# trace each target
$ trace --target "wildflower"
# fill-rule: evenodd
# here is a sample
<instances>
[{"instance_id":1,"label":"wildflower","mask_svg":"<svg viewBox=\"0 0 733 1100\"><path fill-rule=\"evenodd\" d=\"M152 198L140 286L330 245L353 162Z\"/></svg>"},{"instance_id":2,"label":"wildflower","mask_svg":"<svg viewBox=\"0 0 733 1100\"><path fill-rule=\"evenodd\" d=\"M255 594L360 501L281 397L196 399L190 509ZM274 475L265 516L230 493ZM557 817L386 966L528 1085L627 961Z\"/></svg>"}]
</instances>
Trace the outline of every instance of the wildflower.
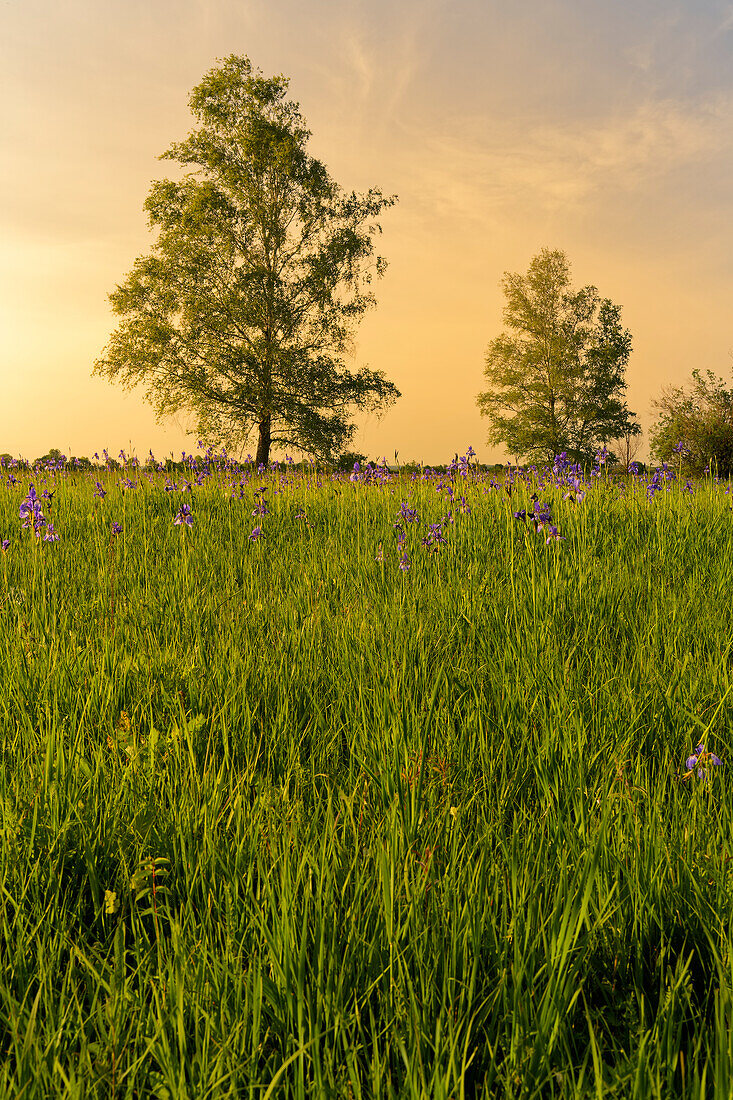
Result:
<instances>
[{"instance_id":1,"label":"wildflower","mask_svg":"<svg viewBox=\"0 0 733 1100\"><path fill-rule=\"evenodd\" d=\"M122 526L117 522L113 522L111 526L111 532L112 536L116 536L122 533Z\"/></svg>"},{"instance_id":2,"label":"wildflower","mask_svg":"<svg viewBox=\"0 0 733 1100\"><path fill-rule=\"evenodd\" d=\"M379 563L383 562L384 558L383 549L383 545L380 540L378 551L376 556L375 561Z\"/></svg>"},{"instance_id":3,"label":"wildflower","mask_svg":"<svg viewBox=\"0 0 733 1100\"><path fill-rule=\"evenodd\" d=\"M4 539L0 545L0 549L4 552L6 552L10 545L10 539Z\"/></svg>"},{"instance_id":4,"label":"wildflower","mask_svg":"<svg viewBox=\"0 0 733 1100\"><path fill-rule=\"evenodd\" d=\"M718 767L722 764L722 760L714 754L707 751L705 747L704 743L699 743L694 750L694 754L688 757L686 761L686 771L683 777L686 781L697 767L697 776L703 780L707 778L707 765L711 764Z\"/></svg>"},{"instance_id":5,"label":"wildflower","mask_svg":"<svg viewBox=\"0 0 733 1100\"><path fill-rule=\"evenodd\" d=\"M410 567L410 563L406 552L403 552L400 560L399 567L401 571L406 572Z\"/></svg>"},{"instance_id":6,"label":"wildflower","mask_svg":"<svg viewBox=\"0 0 733 1100\"><path fill-rule=\"evenodd\" d=\"M553 525L549 525L549 532L548 536L545 541L546 545L553 541L564 541L566 537L560 536L557 527Z\"/></svg>"},{"instance_id":7,"label":"wildflower","mask_svg":"<svg viewBox=\"0 0 733 1100\"><path fill-rule=\"evenodd\" d=\"M177 525L185 524L192 528L193 525L193 517L191 513L190 505L183 503L173 521Z\"/></svg>"},{"instance_id":8,"label":"wildflower","mask_svg":"<svg viewBox=\"0 0 733 1100\"><path fill-rule=\"evenodd\" d=\"M46 519L43 513L41 503L38 497L34 486L31 483L27 497L21 502L19 510L19 518L25 521L21 524L22 529L33 529L37 537L39 538L41 530L46 524Z\"/></svg>"},{"instance_id":9,"label":"wildflower","mask_svg":"<svg viewBox=\"0 0 733 1100\"><path fill-rule=\"evenodd\" d=\"M46 532L43 537L43 542L54 542L60 540L60 536L54 529L53 523L51 521L46 528Z\"/></svg>"},{"instance_id":10,"label":"wildflower","mask_svg":"<svg viewBox=\"0 0 733 1100\"><path fill-rule=\"evenodd\" d=\"M94 493L94 497L98 497L99 499L103 499L107 494L107 492L103 485L98 481L96 481L96 488Z\"/></svg>"},{"instance_id":11,"label":"wildflower","mask_svg":"<svg viewBox=\"0 0 733 1100\"><path fill-rule=\"evenodd\" d=\"M104 907L106 915L114 915L119 910L120 904L115 891L105 890L104 901Z\"/></svg>"},{"instance_id":12,"label":"wildflower","mask_svg":"<svg viewBox=\"0 0 733 1100\"><path fill-rule=\"evenodd\" d=\"M526 522L526 509L520 509L520 510L513 512L513 517L516 519L521 520Z\"/></svg>"},{"instance_id":13,"label":"wildflower","mask_svg":"<svg viewBox=\"0 0 733 1100\"><path fill-rule=\"evenodd\" d=\"M249 537L249 541L254 541L259 538L262 534L262 530L261 526L256 526L252 531Z\"/></svg>"}]
</instances>

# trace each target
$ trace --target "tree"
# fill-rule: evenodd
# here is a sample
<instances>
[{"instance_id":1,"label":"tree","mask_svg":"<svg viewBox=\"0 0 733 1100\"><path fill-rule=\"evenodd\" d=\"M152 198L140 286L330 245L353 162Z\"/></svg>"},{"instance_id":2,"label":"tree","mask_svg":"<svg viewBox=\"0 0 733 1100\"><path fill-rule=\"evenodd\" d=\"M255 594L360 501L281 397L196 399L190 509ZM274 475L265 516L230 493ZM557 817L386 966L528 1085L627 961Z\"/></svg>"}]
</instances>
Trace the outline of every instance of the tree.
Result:
<instances>
[{"instance_id":1,"label":"tree","mask_svg":"<svg viewBox=\"0 0 733 1100\"><path fill-rule=\"evenodd\" d=\"M625 370L631 351L631 334L621 326L620 308L607 299L601 299L593 286L571 291L569 262L563 252L543 249L531 262L526 275L506 273L501 283L507 300L503 317L508 330L490 342L486 354L485 376L490 389L478 395L477 404L490 425L489 443L504 444L511 455L542 462L564 451L576 461L589 461L598 446L627 433L639 430L625 403Z\"/></svg>"},{"instance_id":2,"label":"tree","mask_svg":"<svg viewBox=\"0 0 733 1100\"><path fill-rule=\"evenodd\" d=\"M245 58L232 55L208 73L190 95L189 105L198 125L183 142L173 144L161 157L191 169L179 180L154 181L145 204L151 228L159 233L151 254L137 259L131 272L109 297L115 313L123 318L93 370L128 387L142 383L160 418L183 410L195 414L196 432L214 443L240 447L257 431L257 463L267 463L274 443L326 458L344 449L356 430L349 420L352 409L382 411L401 394L379 371L346 369L344 355L352 350L354 324L376 300L368 288L373 275L381 276L386 265L374 252L372 237L382 230L374 219L397 200L371 188L365 195L345 194L306 148L310 136L297 103L284 99L289 82L283 75L267 78Z\"/></svg>"},{"instance_id":3,"label":"tree","mask_svg":"<svg viewBox=\"0 0 733 1100\"><path fill-rule=\"evenodd\" d=\"M639 454L642 445L641 430L637 424L632 424L626 432L617 438L613 438L608 441L614 462L619 464L624 471L628 472L629 468Z\"/></svg>"},{"instance_id":4,"label":"tree","mask_svg":"<svg viewBox=\"0 0 733 1100\"><path fill-rule=\"evenodd\" d=\"M688 386L666 387L654 404L657 416L650 434L652 453L662 461L678 460L690 474L700 475L706 466L714 466L718 474L728 477L733 471L733 388L728 388L724 380L708 370L703 377L699 369L694 369Z\"/></svg>"}]
</instances>

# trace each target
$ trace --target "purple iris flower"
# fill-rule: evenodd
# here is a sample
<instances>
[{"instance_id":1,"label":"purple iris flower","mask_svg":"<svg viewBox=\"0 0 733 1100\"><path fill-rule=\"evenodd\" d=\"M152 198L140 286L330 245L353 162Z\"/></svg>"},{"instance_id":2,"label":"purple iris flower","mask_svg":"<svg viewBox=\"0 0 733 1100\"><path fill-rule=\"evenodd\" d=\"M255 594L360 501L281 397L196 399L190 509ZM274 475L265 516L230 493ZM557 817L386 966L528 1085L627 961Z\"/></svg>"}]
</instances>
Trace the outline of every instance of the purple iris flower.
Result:
<instances>
[{"instance_id":1,"label":"purple iris flower","mask_svg":"<svg viewBox=\"0 0 733 1100\"><path fill-rule=\"evenodd\" d=\"M403 552L400 560L399 567L401 571L406 572L410 567L410 563L406 552Z\"/></svg>"},{"instance_id":2,"label":"purple iris flower","mask_svg":"<svg viewBox=\"0 0 733 1100\"><path fill-rule=\"evenodd\" d=\"M4 552L6 552L10 545L10 539L4 539L0 545L0 549Z\"/></svg>"},{"instance_id":3,"label":"purple iris flower","mask_svg":"<svg viewBox=\"0 0 733 1100\"><path fill-rule=\"evenodd\" d=\"M111 528L111 535L116 536L122 533L122 526L117 522L113 522Z\"/></svg>"},{"instance_id":4,"label":"purple iris flower","mask_svg":"<svg viewBox=\"0 0 733 1100\"><path fill-rule=\"evenodd\" d=\"M34 486L31 483L26 499L21 502L19 510L19 518L23 520L22 529L33 529L37 537L39 538L41 530L46 524L46 519L43 513L41 503L38 497Z\"/></svg>"},{"instance_id":5,"label":"purple iris flower","mask_svg":"<svg viewBox=\"0 0 733 1100\"><path fill-rule=\"evenodd\" d=\"M96 481L96 488L94 493L94 497L98 497L99 499L103 499L107 495L107 491L99 481Z\"/></svg>"},{"instance_id":6,"label":"purple iris flower","mask_svg":"<svg viewBox=\"0 0 733 1100\"><path fill-rule=\"evenodd\" d=\"M60 536L54 529L53 523L49 522L47 527L46 532L43 537L43 542L54 542L60 540Z\"/></svg>"},{"instance_id":7,"label":"purple iris flower","mask_svg":"<svg viewBox=\"0 0 733 1100\"><path fill-rule=\"evenodd\" d=\"M521 509L513 513L513 517L516 519L521 520L526 522L526 510Z\"/></svg>"},{"instance_id":8,"label":"purple iris flower","mask_svg":"<svg viewBox=\"0 0 733 1100\"><path fill-rule=\"evenodd\" d=\"M252 531L249 537L249 541L254 541L262 536L262 530L261 526L256 526Z\"/></svg>"},{"instance_id":9,"label":"purple iris flower","mask_svg":"<svg viewBox=\"0 0 733 1100\"><path fill-rule=\"evenodd\" d=\"M178 525L185 524L192 528L193 525L193 518L190 507L187 503L183 503L180 508L173 522Z\"/></svg>"},{"instance_id":10,"label":"purple iris flower","mask_svg":"<svg viewBox=\"0 0 733 1100\"><path fill-rule=\"evenodd\" d=\"M560 535L556 526L552 525L549 525L549 533L546 539L546 544L548 544L552 541L564 541L565 537Z\"/></svg>"},{"instance_id":11,"label":"purple iris flower","mask_svg":"<svg viewBox=\"0 0 733 1100\"><path fill-rule=\"evenodd\" d=\"M707 765L711 764L718 767L722 764L722 760L714 754L707 751L705 747L704 743L699 743L694 750L694 754L688 757L686 761L686 772L683 778L688 779L697 767L697 776L703 780L707 778Z\"/></svg>"}]
</instances>

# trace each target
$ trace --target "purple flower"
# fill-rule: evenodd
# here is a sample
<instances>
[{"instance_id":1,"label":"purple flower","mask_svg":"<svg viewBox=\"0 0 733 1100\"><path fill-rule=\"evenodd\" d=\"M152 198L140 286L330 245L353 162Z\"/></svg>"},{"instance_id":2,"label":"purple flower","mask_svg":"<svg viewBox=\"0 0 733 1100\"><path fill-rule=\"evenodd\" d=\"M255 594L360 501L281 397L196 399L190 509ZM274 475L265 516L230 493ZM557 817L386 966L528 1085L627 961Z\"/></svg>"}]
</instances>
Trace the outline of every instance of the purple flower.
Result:
<instances>
[{"instance_id":1,"label":"purple flower","mask_svg":"<svg viewBox=\"0 0 733 1100\"><path fill-rule=\"evenodd\" d=\"M4 552L6 552L10 545L10 539L4 539L0 545L0 549Z\"/></svg>"},{"instance_id":2,"label":"purple flower","mask_svg":"<svg viewBox=\"0 0 733 1100\"><path fill-rule=\"evenodd\" d=\"M60 536L54 529L53 523L50 521L46 529L46 532L43 537L43 542L52 542L59 541Z\"/></svg>"},{"instance_id":3,"label":"purple flower","mask_svg":"<svg viewBox=\"0 0 733 1100\"><path fill-rule=\"evenodd\" d=\"M249 541L254 541L262 536L262 530L261 526L256 526L252 531L249 537Z\"/></svg>"},{"instance_id":4,"label":"purple flower","mask_svg":"<svg viewBox=\"0 0 733 1100\"><path fill-rule=\"evenodd\" d=\"M514 518L519 520L526 521L526 510L522 509L514 512L513 515Z\"/></svg>"},{"instance_id":5,"label":"purple flower","mask_svg":"<svg viewBox=\"0 0 733 1100\"><path fill-rule=\"evenodd\" d=\"M180 525L185 524L192 528L193 522L193 518L190 507L187 503L183 503L180 508L176 516L173 520L174 524Z\"/></svg>"},{"instance_id":6,"label":"purple flower","mask_svg":"<svg viewBox=\"0 0 733 1100\"><path fill-rule=\"evenodd\" d=\"M704 743L699 743L694 750L694 754L688 757L686 761L686 772L683 778L688 779L696 768L698 777L704 780L707 776L706 766L710 764L717 766L722 765L722 760L714 754L706 751Z\"/></svg>"},{"instance_id":7,"label":"purple flower","mask_svg":"<svg viewBox=\"0 0 733 1100\"><path fill-rule=\"evenodd\" d=\"M553 541L564 541L566 537L560 536L557 527L549 524L549 533L546 539L546 545Z\"/></svg>"},{"instance_id":8,"label":"purple flower","mask_svg":"<svg viewBox=\"0 0 733 1100\"><path fill-rule=\"evenodd\" d=\"M117 522L113 522L111 526L111 535L116 536L122 533L122 526Z\"/></svg>"},{"instance_id":9,"label":"purple flower","mask_svg":"<svg viewBox=\"0 0 733 1100\"><path fill-rule=\"evenodd\" d=\"M98 497L99 499L103 499L107 495L107 491L99 481L96 481L96 488L94 493L94 497Z\"/></svg>"},{"instance_id":10,"label":"purple flower","mask_svg":"<svg viewBox=\"0 0 733 1100\"><path fill-rule=\"evenodd\" d=\"M399 567L401 571L406 572L410 567L410 563L408 558L406 552L403 552L400 560Z\"/></svg>"},{"instance_id":11,"label":"purple flower","mask_svg":"<svg viewBox=\"0 0 733 1100\"><path fill-rule=\"evenodd\" d=\"M23 520L22 529L33 529L37 537L39 538L41 530L46 524L46 519L43 513L41 503L38 497L34 486L31 483L26 499L21 502L19 510L19 518Z\"/></svg>"}]
</instances>

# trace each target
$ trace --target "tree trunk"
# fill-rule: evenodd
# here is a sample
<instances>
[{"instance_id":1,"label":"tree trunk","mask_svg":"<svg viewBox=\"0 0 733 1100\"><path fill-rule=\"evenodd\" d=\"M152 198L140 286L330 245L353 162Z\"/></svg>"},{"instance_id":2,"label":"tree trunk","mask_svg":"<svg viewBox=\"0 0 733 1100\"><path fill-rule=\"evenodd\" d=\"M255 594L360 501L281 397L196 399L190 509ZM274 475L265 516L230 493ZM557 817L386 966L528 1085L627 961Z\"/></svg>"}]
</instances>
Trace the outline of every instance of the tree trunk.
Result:
<instances>
[{"instance_id":1,"label":"tree trunk","mask_svg":"<svg viewBox=\"0 0 733 1100\"><path fill-rule=\"evenodd\" d=\"M271 438L271 415L269 412L264 414L259 424L259 434L256 458L256 463L258 467L261 465L267 466L269 462L269 457Z\"/></svg>"}]
</instances>

